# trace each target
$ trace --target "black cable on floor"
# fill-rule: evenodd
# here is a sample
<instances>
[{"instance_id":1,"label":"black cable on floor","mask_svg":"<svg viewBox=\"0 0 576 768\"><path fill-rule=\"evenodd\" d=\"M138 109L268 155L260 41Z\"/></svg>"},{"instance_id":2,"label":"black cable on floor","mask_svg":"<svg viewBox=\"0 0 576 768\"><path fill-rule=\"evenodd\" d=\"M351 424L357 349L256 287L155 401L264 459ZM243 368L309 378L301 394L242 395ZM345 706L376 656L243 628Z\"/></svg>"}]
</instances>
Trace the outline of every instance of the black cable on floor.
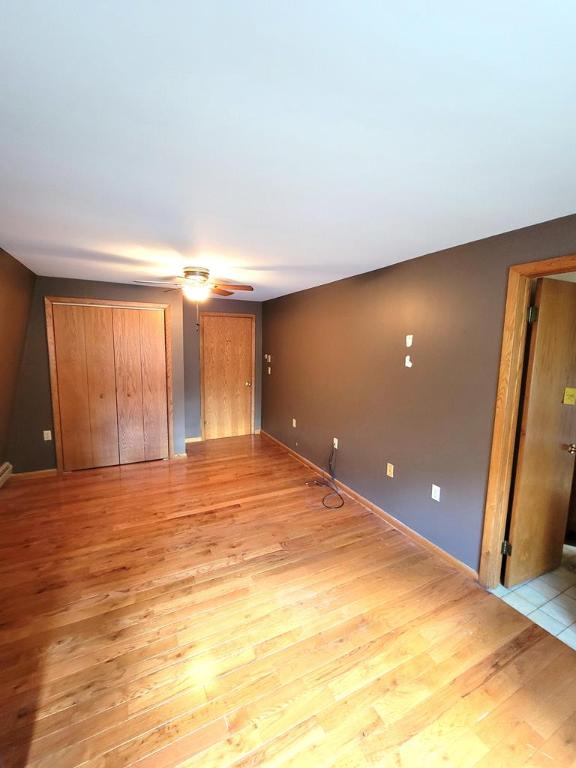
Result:
<instances>
[{"instance_id":1,"label":"black cable on floor","mask_svg":"<svg viewBox=\"0 0 576 768\"><path fill-rule=\"evenodd\" d=\"M311 486L315 485L322 487L327 487L331 490L323 497L322 502L323 506L328 509L339 509L345 504L344 499L342 495L339 491L335 483L335 474L336 450L333 445L329 456L328 465L330 479L322 478L317 478L311 481L307 481L306 485ZM334 496L336 499L336 503L328 503L328 500Z\"/></svg>"}]
</instances>

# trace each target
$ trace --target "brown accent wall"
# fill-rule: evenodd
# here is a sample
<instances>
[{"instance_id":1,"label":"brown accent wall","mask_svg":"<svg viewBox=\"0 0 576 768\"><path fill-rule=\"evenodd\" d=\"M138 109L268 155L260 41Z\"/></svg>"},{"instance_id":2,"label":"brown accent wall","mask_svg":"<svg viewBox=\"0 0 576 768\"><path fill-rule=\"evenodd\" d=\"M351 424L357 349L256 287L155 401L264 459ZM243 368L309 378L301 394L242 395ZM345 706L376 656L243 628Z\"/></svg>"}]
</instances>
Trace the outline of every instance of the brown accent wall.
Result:
<instances>
[{"instance_id":1,"label":"brown accent wall","mask_svg":"<svg viewBox=\"0 0 576 768\"><path fill-rule=\"evenodd\" d=\"M263 303L263 352L272 354L272 375L263 374L262 428L316 463L325 466L333 435L338 437L337 477L392 515L473 568L478 568L508 269L509 265L576 252L576 216L571 216L436 253L376 271ZM441 503L431 500L431 483L441 485ZM386 478L387 461L395 464L395 479ZM405 334L414 334L414 346L408 350L405 346ZM413 368L404 368L404 355L412 355ZM297 418L297 429L292 429L292 417Z\"/></svg>"},{"instance_id":2,"label":"brown accent wall","mask_svg":"<svg viewBox=\"0 0 576 768\"><path fill-rule=\"evenodd\" d=\"M34 471L56 467L54 442L43 442L43 430L53 430L53 425L44 304L43 300L46 295L170 303L172 312L172 344L174 399L174 446L177 453L185 452L185 436L194 437L200 433L199 364L199 349L195 305L183 300L180 292L151 287L58 278L38 277L31 309L30 320L19 380L18 391L14 409L15 415L9 441L11 455L16 472ZM218 299L203 305L205 311L252 313L256 315L256 347L257 377L255 397L256 401L256 428L260 426L261 303Z\"/></svg>"},{"instance_id":3,"label":"brown accent wall","mask_svg":"<svg viewBox=\"0 0 576 768\"><path fill-rule=\"evenodd\" d=\"M54 442L43 442L43 430L53 430L53 423L44 302L44 296L80 297L127 301L137 301L167 303L171 305L172 333L174 437L174 451L182 454L185 450L185 425L182 297L180 292L167 292L163 289L132 285L58 278L37 277L18 383L17 395L9 441L9 451L16 472L35 471L56 467Z\"/></svg>"},{"instance_id":4,"label":"brown accent wall","mask_svg":"<svg viewBox=\"0 0 576 768\"><path fill-rule=\"evenodd\" d=\"M5 461L11 461L7 445L19 371L33 292L35 275L28 269L4 250L0 249L0 465Z\"/></svg>"}]
</instances>

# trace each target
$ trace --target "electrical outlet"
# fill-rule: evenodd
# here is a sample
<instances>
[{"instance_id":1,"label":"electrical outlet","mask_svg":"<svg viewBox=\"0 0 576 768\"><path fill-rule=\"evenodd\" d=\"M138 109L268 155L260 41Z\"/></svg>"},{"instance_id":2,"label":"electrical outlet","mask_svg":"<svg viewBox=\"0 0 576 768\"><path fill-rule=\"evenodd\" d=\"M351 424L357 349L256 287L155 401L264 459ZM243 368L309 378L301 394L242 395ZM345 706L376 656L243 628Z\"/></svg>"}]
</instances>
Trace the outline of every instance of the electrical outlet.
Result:
<instances>
[{"instance_id":1,"label":"electrical outlet","mask_svg":"<svg viewBox=\"0 0 576 768\"><path fill-rule=\"evenodd\" d=\"M413 366L413 362L410 355L406 355L405 358L405 367L410 368Z\"/></svg>"},{"instance_id":2,"label":"electrical outlet","mask_svg":"<svg viewBox=\"0 0 576 768\"><path fill-rule=\"evenodd\" d=\"M296 428L297 425L296 418L293 418L292 421L292 427L295 428Z\"/></svg>"},{"instance_id":3,"label":"electrical outlet","mask_svg":"<svg viewBox=\"0 0 576 768\"><path fill-rule=\"evenodd\" d=\"M271 375L271 368L269 365L267 368L267 374L270 375Z\"/></svg>"},{"instance_id":4,"label":"electrical outlet","mask_svg":"<svg viewBox=\"0 0 576 768\"><path fill-rule=\"evenodd\" d=\"M43 437L44 441L52 441L52 434L51 430L44 430L43 433Z\"/></svg>"},{"instance_id":5,"label":"electrical outlet","mask_svg":"<svg viewBox=\"0 0 576 768\"><path fill-rule=\"evenodd\" d=\"M334 449L338 449L339 445L339 442L337 437L334 437L333 440L333 445Z\"/></svg>"},{"instance_id":6,"label":"electrical outlet","mask_svg":"<svg viewBox=\"0 0 576 768\"><path fill-rule=\"evenodd\" d=\"M406 347L408 348L412 347L414 338L413 334L407 334L406 337Z\"/></svg>"},{"instance_id":7,"label":"electrical outlet","mask_svg":"<svg viewBox=\"0 0 576 768\"><path fill-rule=\"evenodd\" d=\"M434 501L440 502L441 493L441 489L439 485L432 484L431 496Z\"/></svg>"},{"instance_id":8,"label":"electrical outlet","mask_svg":"<svg viewBox=\"0 0 576 768\"><path fill-rule=\"evenodd\" d=\"M387 463L387 466L386 473L389 478L393 478L394 476L394 465L391 463Z\"/></svg>"}]
</instances>

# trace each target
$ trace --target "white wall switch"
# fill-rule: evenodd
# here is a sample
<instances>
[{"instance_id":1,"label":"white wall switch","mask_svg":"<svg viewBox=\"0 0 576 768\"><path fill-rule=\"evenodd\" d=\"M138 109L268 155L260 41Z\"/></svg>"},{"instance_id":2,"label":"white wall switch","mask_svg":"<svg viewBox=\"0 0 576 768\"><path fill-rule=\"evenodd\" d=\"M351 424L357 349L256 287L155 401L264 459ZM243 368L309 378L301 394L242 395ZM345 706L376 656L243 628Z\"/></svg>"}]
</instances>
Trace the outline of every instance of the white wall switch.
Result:
<instances>
[{"instance_id":1,"label":"white wall switch","mask_svg":"<svg viewBox=\"0 0 576 768\"><path fill-rule=\"evenodd\" d=\"M406 347L408 348L412 347L413 343L413 334L407 334L406 337Z\"/></svg>"},{"instance_id":2,"label":"white wall switch","mask_svg":"<svg viewBox=\"0 0 576 768\"><path fill-rule=\"evenodd\" d=\"M334 437L333 440L333 447L336 449L338 449L339 445L339 442L337 437Z\"/></svg>"},{"instance_id":3,"label":"white wall switch","mask_svg":"<svg viewBox=\"0 0 576 768\"><path fill-rule=\"evenodd\" d=\"M433 500L434 500L438 502L440 501L441 494L441 490L440 486L433 484L432 485L431 496Z\"/></svg>"},{"instance_id":4,"label":"white wall switch","mask_svg":"<svg viewBox=\"0 0 576 768\"><path fill-rule=\"evenodd\" d=\"M387 463L387 466L386 473L388 477L393 478L394 476L394 465L391 463Z\"/></svg>"},{"instance_id":5,"label":"white wall switch","mask_svg":"<svg viewBox=\"0 0 576 768\"><path fill-rule=\"evenodd\" d=\"M44 441L51 441L52 439L52 434L51 430L44 430L43 433L43 437Z\"/></svg>"},{"instance_id":6,"label":"white wall switch","mask_svg":"<svg viewBox=\"0 0 576 768\"><path fill-rule=\"evenodd\" d=\"M410 368L413 366L413 363L410 355L406 355L405 358L405 367Z\"/></svg>"},{"instance_id":7,"label":"white wall switch","mask_svg":"<svg viewBox=\"0 0 576 768\"><path fill-rule=\"evenodd\" d=\"M292 427L295 428L296 428L297 425L296 418L293 418L292 421Z\"/></svg>"},{"instance_id":8,"label":"white wall switch","mask_svg":"<svg viewBox=\"0 0 576 768\"><path fill-rule=\"evenodd\" d=\"M269 365L267 369L267 374L270 375L271 375L271 368Z\"/></svg>"}]
</instances>

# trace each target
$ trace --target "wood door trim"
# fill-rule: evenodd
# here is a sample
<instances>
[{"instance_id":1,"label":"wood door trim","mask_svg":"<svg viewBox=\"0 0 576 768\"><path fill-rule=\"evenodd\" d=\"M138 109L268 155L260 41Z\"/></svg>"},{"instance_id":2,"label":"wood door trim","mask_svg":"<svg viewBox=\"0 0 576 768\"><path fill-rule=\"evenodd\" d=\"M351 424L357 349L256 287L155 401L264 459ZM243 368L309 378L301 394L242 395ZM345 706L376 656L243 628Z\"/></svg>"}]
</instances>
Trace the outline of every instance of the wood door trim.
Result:
<instances>
[{"instance_id":1,"label":"wood door trim","mask_svg":"<svg viewBox=\"0 0 576 768\"><path fill-rule=\"evenodd\" d=\"M83 297L63 297L45 296L45 302L49 301L54 304L74 305L95 306L100 306L116 308L125 308L157 310L165 310L170 308L169 303L137 302L113 300L95 299Z\"/></svg>"},{"instance_id":2,"label":"wood door trim","mask_svg":"<svg viewBox=\"0 0 576 768\"><path fill-rule=\"evenodd\" d=\"M508 276L508 283L494 421L486 500L479 572L479 582L489 588L499 585L502 565L501 545L504 540L511 488L516 432L519 413L522 377L525 358L526 335L527 329L526 314L530 298L530 289L534 279L563 273L576 271L576 254L510 266Z\"/></svg>"},{"instance_id":3,"label":"wood door trim","mask_svg":"<svg viewBox=\"0 0 576 768\"><path fill-rule=\"evenodd\" d=\"M199 313L199 340L200 372L201 440L205 441L204 405L205 401L204 384L204 351L202 327L202 321L204 317L224 317L247 318L251 320L251 346L252 350L251 359L251 378L252 382L251 393L251 434L255 434L255 375L256 363L255 359L256 347L256 339L255 335L256 327L256 315L253 313L231 313L207 311Z\"/></svg>"},{"instance_id":4,"label":"wood door trim","mask_svg":"<svg viewBox=\"0 0 576 768\"><path fill-rule=\"evenodd\" d=\"M46 324L52 404L53 423L57 468L58 473L64 473L59 391L57 371L53 314L53 306L57 304L157 310L163 311L164 315L166 362L167 406L169 458L175 458L173 438L173 370L172 347L172 319L171 306L166 303L131 302L85 298L45 296L44 300Z\"/></svg>"}]
</instances>

